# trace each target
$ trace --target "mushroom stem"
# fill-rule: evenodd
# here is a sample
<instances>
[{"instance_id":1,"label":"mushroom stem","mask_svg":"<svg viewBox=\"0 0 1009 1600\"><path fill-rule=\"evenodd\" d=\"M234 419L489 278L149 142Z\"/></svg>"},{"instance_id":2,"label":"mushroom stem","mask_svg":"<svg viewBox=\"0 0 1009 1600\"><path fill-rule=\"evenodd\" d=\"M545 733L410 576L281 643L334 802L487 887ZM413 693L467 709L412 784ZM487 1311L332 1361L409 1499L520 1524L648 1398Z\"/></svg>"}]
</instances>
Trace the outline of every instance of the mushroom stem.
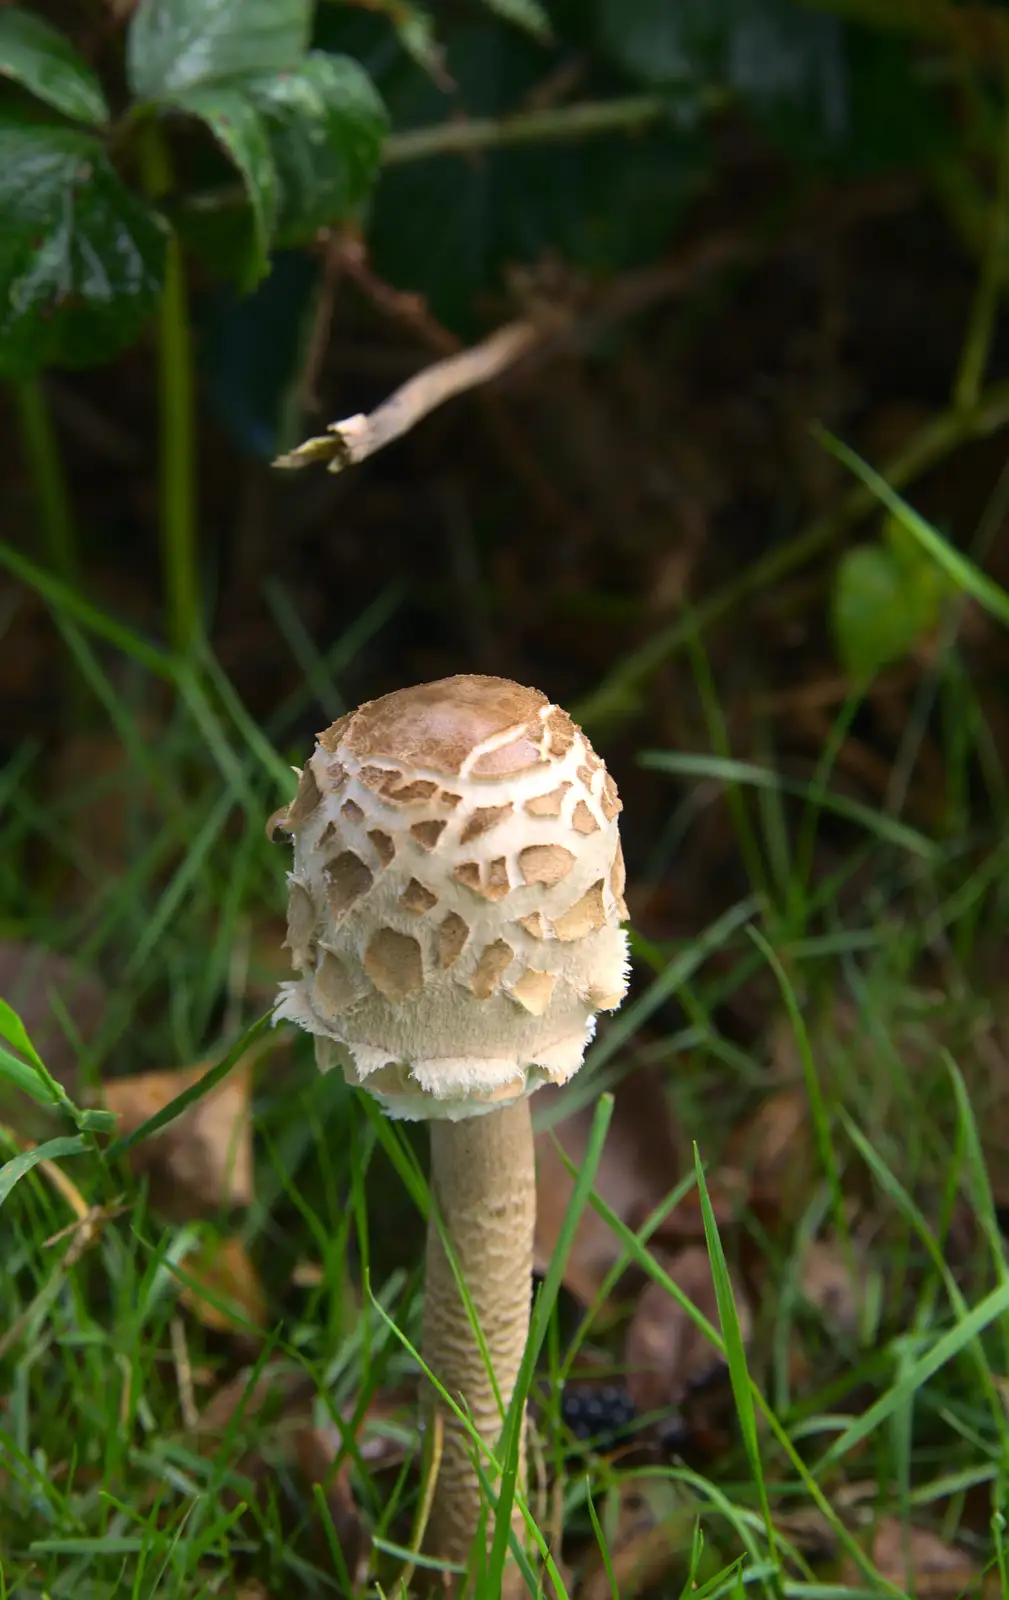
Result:
<instances>
[{"instance_id":1,"label":"mushroom stem","mask_svg":"<svg viewBox=\"0 0 1009 1600\"><path fill-rule=\"evenodd\" d=\"M510 1404L529 1331L535 1208L534 1150L529 1098L524 1097L496 1111L458 1121L431 1122L431 1182L438 1213L478 1319L504 1409ZM481 1438L493 1449L502 1431L502 1415L433 1213L428 1238L422 1341L426 1364L451 1396L463 1404ZM476 1445L457 1417L445 1409L443 1448L427 1535L428 1553L438 1558L466 1563L478 1532L484 1499L474 1461ZM524 1484L525 1438L520 1445L520 1487ZM494 1526L488 1515L488 1535Z\"/></svg>"}]
</instances>

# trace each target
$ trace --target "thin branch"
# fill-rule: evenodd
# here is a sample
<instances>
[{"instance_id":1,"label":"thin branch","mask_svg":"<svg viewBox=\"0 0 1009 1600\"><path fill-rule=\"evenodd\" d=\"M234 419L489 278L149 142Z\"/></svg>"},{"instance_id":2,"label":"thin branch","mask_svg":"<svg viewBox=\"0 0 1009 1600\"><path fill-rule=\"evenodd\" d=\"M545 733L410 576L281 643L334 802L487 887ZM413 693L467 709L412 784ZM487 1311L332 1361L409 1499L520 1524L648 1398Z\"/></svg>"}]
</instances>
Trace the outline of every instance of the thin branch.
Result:
<instances>
[{"instance_id":1,"label":"thin branch","mask_svg":"<svg viewBox=\"0 0 1009 1600\"><path fill-rule=\"evenodd\" d=\"M515 362L543 337L539 327L525 320L506 325L480 343L435 363L412 377L370 415L359 414L329 425L326 436L313 438L275 460L274 465L283 468L300 468L325 460L331 473L361 462L410 430L422 418L458 393L486 383Z\"/></svg>"},{"instance_id":2,"label":"thin branch","mask_svg":"<svg viewBox=\"0 0 1009 1600\"><path fill-rule=\"evenodd\" d=\"M544 141L575 139L592 134L638 128L669 115L670 98L656 95L639 95L603 101L591 101L515 114L502 118L478 118L448 121L392 135L385 143L382 154L383 166L451 153L465 153L483 149Z\"/></svg>"}]
</instances>

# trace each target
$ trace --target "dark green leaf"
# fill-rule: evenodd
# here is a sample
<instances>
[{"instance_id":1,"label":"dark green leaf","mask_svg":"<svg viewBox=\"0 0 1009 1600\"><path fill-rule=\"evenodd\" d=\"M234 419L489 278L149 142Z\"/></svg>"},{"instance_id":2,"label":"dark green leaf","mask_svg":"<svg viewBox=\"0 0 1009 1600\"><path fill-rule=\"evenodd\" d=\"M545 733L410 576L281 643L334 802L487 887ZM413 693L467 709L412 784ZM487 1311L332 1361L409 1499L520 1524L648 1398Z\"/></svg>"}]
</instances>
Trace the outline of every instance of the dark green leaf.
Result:
<instances>
[{"instance_id":1,"label":"dark green leaf","mask_svg":"<svg viewBox=\"0 0 1009 1600\"><path fill-rule=\"evenodd\" d=\"M841 24L835 18L810 12L788 0L678 0L675 5L662 0L599 0L600 28L605 46L627 71L649 84L690 85L707 82L733 89L760 110L782 106L815 109L816 121L839 134L847 111Z\"/></svg>"},{"instance_id":2,"label":"dark green leaf","mask_svg":"<svg viewBox=\"0 0 1009 1600\"><path fill-rule=\"evenodd\" d=\"M82 1134L55 1138L31 1150L22 1153L0 1167L0 1206L5 1202L15 1185L40 1162L57 1159L85 1152L89 1149L88 1140Z\"/></svg>"},{"instance_id":3,"label":"dark green leaf","mask_svg":"<svg viewBox=\"0 0 1009 1600\"><path fill-rule=\"evenodd\" d=\"M693 76L695 54L702 40L711 30L705 28L705 19L709 12L709 0L678 0L675 5L666 0L599 0L598 10L602 40L614 58L634 76L653 83L668 83L688 80Z\"/></svg>"},{"instance_id":4,"label":"dark green leaf","mask_svg":"<svg viewBox=\"0 0 1009 1600\"><path fill-rule=\"evenodd\" d=\"M64 35L42 18L13 5L0 10L0 76L17 82L68 117L94 124L105 123L109 117L108 107L96 75L80 57Z\"/></svg>"},{"instance_id":5,"label":"dark green leaf","mask_svg":"<svg viewBox=\"0 0 1009 1600\"><path fill-rule=\"evenodd\" d=\"M277 212L278 189L276 169L264 121L246 91L230 85L210 84L166 97L166 103L175 109L200 119L208 126L241 174L251 206L253 219L253 248L242 275L242 287L251 288L268 269L267 254L271 243Z\"/></svg>"},{"instance_id":6,"label":"dark green leaf","mask_svg":"<svg viewBox=\"0 0 1009 1600\"><path fill-rule=\"evenodd\" d=\"M477 297L510 261L537 262L552 250L593 273L610 274L651 259L671 244L687 204L704 174L700 141L694 134L665 126L627 138L612 136L481 153L479 160L448 156L388 168L377 190L371 234L377 271L401 286L422 293L440 318L469 337L478 329ZM405 63L400 82L382 80L396 127L426 126L453 115L505 116L517 109L543 75L542 52L523 35L490 23L457 31L449 40L448 69L460 89L446 109L445 97Z\"/></svg>"},{"instance_id":7,"label":"dark green leaf","mask_svg":"<svg viewBox=\"0 0 1009 1600\"><path fill-rule=\"evenodd\" d=\"M891 550L878 546L864 546L848 551L838 567L834 596L834 627L840 658L852 678L860 682L905 655L937 620L942 597L930 569L935 565L926 558L912 568L902 563Z\"/></svg>"},{"instance_id":8,"label":"dark green leaf","mask_svg":"<svg viewBox=\"0 0 1009 1600\"><path fill-rule=\"evenodd\" d=\"M162 281L164 236L157 217L123 186L98 141L74 130L42 125L22 125L7 117L0 126L0 375L27 376L47 364L84 365L105 359L133 341L156 302Z\"/></svg>"},{"instance_id":9,"label":"dark green leaf","mask_svg":"<svg viewBox=\"0 0 1009 1600\"><path fill-rule=\"evenodd\" d=\"M367 73L351 58L313 51L297 69L256 81L250 92L265 121L280 180L280 212L277 231L278 243L294 243L311 236L318 228L347 214L368 194L376 177L388 123L385 108Z\"/></svg>"},{"instance_id":10,"label":"dark green leaf","mask_svg":"<svg viewBox=\"0 0 1009 1600\"><path fill-rule=\"evenodd\" d=\"M308 45L312 12L311 0L140 0L129 30L127 58L129 84L137 99L158 98L211 82L287 70L297 66Z\"/></svg>"}]
</instances>

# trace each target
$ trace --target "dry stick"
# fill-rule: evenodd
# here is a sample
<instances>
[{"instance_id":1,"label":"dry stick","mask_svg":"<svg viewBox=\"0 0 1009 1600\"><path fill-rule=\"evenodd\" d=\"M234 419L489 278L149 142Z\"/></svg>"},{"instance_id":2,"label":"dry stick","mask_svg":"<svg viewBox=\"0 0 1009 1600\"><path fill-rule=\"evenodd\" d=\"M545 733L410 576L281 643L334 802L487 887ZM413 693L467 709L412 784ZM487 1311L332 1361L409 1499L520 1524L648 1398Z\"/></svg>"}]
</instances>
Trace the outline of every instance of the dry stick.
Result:
<instances>
[{"instance_id":1,"label":"dry stick","mask_svg":"<svg viewBox=\"0 0 1009 1600\"><path fill-rule=\"evenodd\" d=\"M489 381L515 362L542 338L541 330L529 321L511 322L479 344L431 365L410 379L370 415L359 414L330 425L326 436L310 439L292 451L277 458L273 465L286 468L301 468L325 459L332 473L358 463L409 431L424 416L457 394Z\"/></svg>"}]
</instances>

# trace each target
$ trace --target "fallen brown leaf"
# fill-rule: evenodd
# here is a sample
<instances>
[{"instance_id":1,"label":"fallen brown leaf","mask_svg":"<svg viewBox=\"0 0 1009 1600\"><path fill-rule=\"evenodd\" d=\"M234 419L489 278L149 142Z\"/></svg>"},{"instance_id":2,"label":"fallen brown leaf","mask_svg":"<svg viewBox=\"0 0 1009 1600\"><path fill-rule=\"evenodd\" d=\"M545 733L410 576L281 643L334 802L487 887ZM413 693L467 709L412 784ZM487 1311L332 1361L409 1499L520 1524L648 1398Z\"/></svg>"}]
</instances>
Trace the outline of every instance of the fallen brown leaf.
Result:
<instances>
[{"instance_id":1,"label":"fallen brown leaf","mask_svg":"<svg viewBox=\"0 0 1009 1600\"><path fill-rule=\"evenodd\" d=\"M318 1484L325 1499L327 1518L338 1540L355 1585L363 1584L368 1550L367 1532L353 1493L349 1458L337 1464L342 1442L340 1428L330 1419L317 1416L315 1382L308 1375L281 1362L266 1367L253 1379L249 1368L221 1388L204 1407L196 1428L196 1443L203 1453L216 1451L225 1432L239 1439L247 1427L257 1443L240 1457L236 1471L249 1482L241 1497L260 1497L282 1516L290 1537L314 1562L331 1569L330 1536L314 1503L314 1486ZM374 1396L355 1430L358 1457L372 1474L399 1473L404 1457L401 1434L405 1422L416 1415L416 1389L414 1385ZM342 1412L344 1424L351 1424L355 1408L351 1403ZM380 1425L394 1421L394 1430ZM408 1528L395 1530L407 1537Z\"/></svg>"},{"instance_id":2,"label":"fallen brown leaf","mask_svg":"<svg viewBox=\"0 0 1009 1600\"><path fill-rule=\"evenodd\" d=\"M639 1413L659 1412L679 1405L691 1389L698 1388L721 1370L723 1358L691 1319L688 1313L658 1282L650 1281L640 1296L627 1333L624 1351L627 1389ZM717 1329L720 1325L708 1253L702 1246L689 1246L675 1256L659 1259L666 1272ZM732 1282L743 1339L748 1342L753 1327L749 1303L738 1282Z\"/></svg>"},{"instance_id":3,"label":"fallen brown leaf","mask_svg":"<svg viewBox=\"0 0 1009 1600\"><path fill-rule=\"evenodd\" d=\"M883 1577L914 1595L916 1600L959 1600L979 1593L980 1572L969 1558L928 1529L901 1523L896 1517L882 1516L876 1522L869 1547L871 1558ZM855 1588L864 1587L864 1579L851 1558L847 1556L841 1568L841 1580Z\"/></svg>"},{"instance_id":4,"label":"fallen brown leaf","mask_svg":"<svg viewBox=\"0 0 1009 1600\"><path fill-rule=\"evenodd\" d=\"M800 1268L799 1281L802 1292L808 1303L820 1311L827 1322L846 1334L855 1335L859 1326L868 1264L855 1241L847 1250L838 1237L832 1235L810 1242L805 1249Z\"/></svg>"},{"instance_id":5,"label":"fallen brown leaf","mask_svg":"<svg viewBox=\"0 0 1009 1600\"><path fill-rule=\"evenodd\" d=\"M249 1324L258 1329L267 1326L268 1310L263 1286L241 1239L236 1236L208 1239L198 1250L187 1256L181 1270L185 1279L179 1301L203 1325L217 1332L249 1334Z\"/></svg>"},{"instance_id":6,"label":"fallen brown leaf","mask_svg":"<svg viewBox=\"0 0 1009 1600\"><path fill-rule=\"evenodd\" d=\"M338 1469L334 1467L341 1443L338 1430L330 1423L324 1426L306 1425L294 1435L293 1446L295 1459L306 1484L310 1489L318 1485L324 1496L327 1514L352 1577L359 1580L365 1576L359 1571L366 1548L365 1534L360 1513L353 1494L350 1475L350 1459L346 1456ZM325 1546L324 1529L319 1532L323 1534L323 1550Z\"/></svg>"},{"instance_id":7,"label":"fallen brown leaf","mask_svg":"<svg viewBox=\"0 0 1009 1600\"><path fill-rule=\"evenodd\" d=\"M816 1169L812 1145L808 1101L805 1089L799 1086L788 1086L776 1090L764 1099L749 1118L733 1131L726 1148L725 1159L729 1167L740 1172L748 1184L751 1202L764 1217L770 1212L774 1219L793 1220L806 1208Z\"/></svg>"},{"instance_id":8,"label":"fallen brown leaf","mask_svg":"<svg viewBox=\"0 0 1009 1600\"><path fill-rule=\"evenodd\" d=\"M645 1486L636 1480L624 1480L619 1484L617 1511L611 1527L605 1529L609 1559L617 1594L624 1600L648 1593L678 1592L678 1583L665 1587L663 1582L682 1570L691 1550L696 1524L696 1506L680 1501L671 1487L655 1481ZM614 1587L600 1552L593 1547L583 1567L579 1600L613 1600Z\"/></svg>"},{"instance_id":9,"label":"fallen brown leaf","mask_svg":"<svg viewBox=\"0 0 1009 1600\"><path fill-rule=\"evenodd\" d=\"M148 1177L152 1205L176 1223L212 1217L225 1208L248 1206L254 1197L252 1133L249 1105L252 1064L263 1049L250 1051L223 1082L162 1131L133 1149L128 1157L136 1175ZM103 1105L119 1117L119 1134L129 1134L203 1076L215 1062L213 1058L192 1067L142 1074L105 1083L99 1093Z\"/></svg>"}]
</instances>

